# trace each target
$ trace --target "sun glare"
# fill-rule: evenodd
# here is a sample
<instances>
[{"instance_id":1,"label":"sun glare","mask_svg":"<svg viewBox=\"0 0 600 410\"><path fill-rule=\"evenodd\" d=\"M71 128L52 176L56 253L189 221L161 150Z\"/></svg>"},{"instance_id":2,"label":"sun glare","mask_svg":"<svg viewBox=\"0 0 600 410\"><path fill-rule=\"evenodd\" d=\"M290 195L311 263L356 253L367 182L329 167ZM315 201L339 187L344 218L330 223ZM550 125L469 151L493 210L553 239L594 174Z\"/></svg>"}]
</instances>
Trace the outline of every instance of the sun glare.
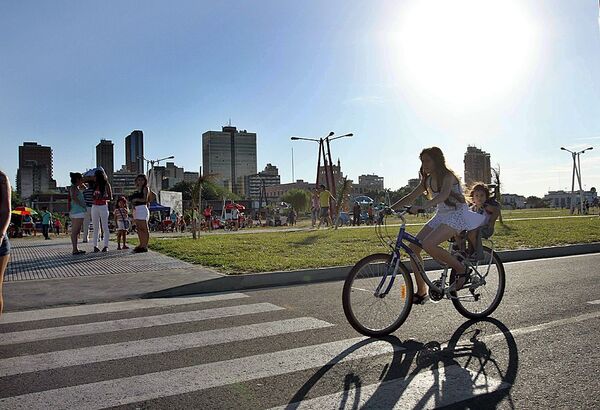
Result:
<instances>
[{"instance_id":1,"label":"sun glare","mask_svg":"<svg viewBox=\"0 0 600 410\"><path fill-rule=\"evenodd\" d=\"M521 82L532 61L535 38L535 30L533 22L518 2L507 0L466 0L438 1L424 0L411 3L403 10L399 19L394 41L398 55L399 71L403 73L414 92L423 99L462 105L485 104L500 98L518 87L527 86Z\"/></svg>"}]
</instances>

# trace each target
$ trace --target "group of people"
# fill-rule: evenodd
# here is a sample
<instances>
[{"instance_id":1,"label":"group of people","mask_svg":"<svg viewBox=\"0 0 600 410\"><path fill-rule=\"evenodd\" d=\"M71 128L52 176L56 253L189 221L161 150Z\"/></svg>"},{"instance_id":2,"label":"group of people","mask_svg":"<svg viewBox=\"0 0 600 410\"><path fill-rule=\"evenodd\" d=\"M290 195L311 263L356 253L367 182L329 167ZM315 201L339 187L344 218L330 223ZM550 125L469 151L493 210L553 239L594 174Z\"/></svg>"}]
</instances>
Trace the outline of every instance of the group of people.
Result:
<instances>
[{"instance_id":1,"label":"group of people","mask_svg":"<svg viewBox=\"0 0 600 410\"><path fill-rule=\"evenodd\" d=\"M113 199L112 188L103 169L99 168L85 175L78 172L70 173L71 184L69 188L69 214L72 225L71 233L72 251L73 255L79 255L87 253L79 249L78 244L79 236L83 229L82 242L86 244L89 240L89 225L91 219L92 227L92 240L93 252L108 252L110 232L109 227L110 210L109 212L109 204ZM147 186L148 180L144 174L139 174L135 180L136 189L128 199L122 196L117 199L115 208L112 215L117 229L117 250L130 249L127 245L127 234L130 228L131 221L129 211L130 206L133 212L133 219L139 239L139 245L134 248L134 252L146 252L149 239L148 223L149 215L148 205L150 192ZM102 248L98 247L100 239L102 239Z\"/></svg>"}]
</instances>

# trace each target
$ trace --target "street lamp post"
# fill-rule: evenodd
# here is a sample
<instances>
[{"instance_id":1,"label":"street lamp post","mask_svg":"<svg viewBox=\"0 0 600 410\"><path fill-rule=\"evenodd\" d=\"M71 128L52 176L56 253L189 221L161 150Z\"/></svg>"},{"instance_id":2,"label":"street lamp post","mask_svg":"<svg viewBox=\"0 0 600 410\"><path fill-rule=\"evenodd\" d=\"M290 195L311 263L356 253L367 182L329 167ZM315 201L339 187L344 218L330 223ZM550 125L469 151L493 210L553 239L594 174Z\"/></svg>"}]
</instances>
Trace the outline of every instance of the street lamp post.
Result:
<instances>
[{"instance_id":1,"label":"street lamp post","mask_svg":"<svg viewBox=\"0 0 600 410\"><path fill-rule=\"evenodd\" d=\"M315 138L291 137L291 140L303 140L316 142L319 144L319 148L317 165L316 186L319 187L319 181L321 165L321 154L323 157L323 165L325 173L325 184L332 194L335 199L336 193L336 189L335 180L333 172L333 166L330 148L330 141L345 137L352 137L353 133L349 133L339 136L333 137L334 133L332 130L326 137L317 139ZM333 219L337 213L331 200L330 201L330 213Z\"/></svg>"},{"instance_id":2,"label":"street lamp post","mask_svg":"<svg viewBox=\"0 0 600 410\"><path fill-rule=\"evenodd\" d=\"M575 194L575 177L577 177L579 187L580 201L580 214L583 215L583 190L582 185L581 176L580 155L589 150L593 150L593 147L589 147L583 150L574 152L561 146L561 149L570 153L572 157L573 163L572 179L571 202L571 213L573 213L575 208L574 202Z\"/></svg>"},{"instance_id":3,"label":"street lamp post","mask_svg":"<svg viewBox=\"0 0 600 410\"><path fill-rule=\"evenodd\" d=\"M148 159L142 156L137 157L145 161L146 161L147 166L147 168L149 163L150 165L148 172L148 179L150 179L150 190L152 187L152 183L156 183L154 175L154 165L157 164L157 165L162 161L170 159L174 159L175 157L171 155L171 156L166 157L158 159ZM155 188L154 192L158 193L158 187L155 187ZM158 202L158 197L157 200Z\"/></svg>"}]
</instances>

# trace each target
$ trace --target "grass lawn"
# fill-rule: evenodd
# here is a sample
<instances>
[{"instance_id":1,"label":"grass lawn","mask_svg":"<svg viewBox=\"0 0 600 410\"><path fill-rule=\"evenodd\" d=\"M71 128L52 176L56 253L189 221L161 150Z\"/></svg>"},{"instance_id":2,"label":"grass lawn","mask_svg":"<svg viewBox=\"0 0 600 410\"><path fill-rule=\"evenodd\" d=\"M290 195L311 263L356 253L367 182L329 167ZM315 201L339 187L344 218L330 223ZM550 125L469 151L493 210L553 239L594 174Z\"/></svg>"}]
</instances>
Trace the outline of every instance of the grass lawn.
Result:
<instances>
[{"instance_id":1,"label":"grass lawn","mask_svg":"<svg viewBox=\"0 0 600 410\"><path fill-rule=\"evenodd\" d=\"M214 268L222 272L233 274L347 265L351 265L366 255L377 252L386 252L386 248L381 244L375 234L374 228L356 229L342 229L336 230L323 229L318 231L272 232L249 234L205 235L198 240L187 238L151 238L150 249L190 262ZM600 241L600 218L596 216L586 217L538 220L508 221L503 225L497 223L494 238L497 250L531 248ZM569 211L559 212L550 210L534 211L526 217L538 217L566 215ZM504 218L525 217L518 212L514 213L506 212ZM408 231L415 234L421 226L408 226ZM389 227L389 232L393 237L397 234L397 227ZM389 223L397 223L393 218Z\"/></svg>"}]
</instances>

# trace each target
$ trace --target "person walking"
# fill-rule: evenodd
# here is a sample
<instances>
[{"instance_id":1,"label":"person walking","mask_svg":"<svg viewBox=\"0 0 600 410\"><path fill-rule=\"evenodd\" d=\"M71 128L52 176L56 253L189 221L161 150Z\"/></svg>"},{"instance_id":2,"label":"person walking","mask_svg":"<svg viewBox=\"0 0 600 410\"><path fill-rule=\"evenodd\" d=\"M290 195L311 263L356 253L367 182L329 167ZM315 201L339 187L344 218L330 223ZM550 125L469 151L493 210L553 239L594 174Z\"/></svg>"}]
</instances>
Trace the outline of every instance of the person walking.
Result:
<instances>
[{"instance_id":1,"label":"person walking","mask_svg":"<svg viewBox=\"0 0 600 410\"><path fill-rule=\"evenodd\" d=\"M48 210L47 206L43 206L42 209L41 215L42 219L42 232L45 239L45 240L49 240L51 239L49 235L51 224L52 219L52 215Z\"/></svg>"},{"instance_id":2,"label":"person walking","mask_svg":"<svg viewBox=\"0 0 600 410\"><path fill-rule=\"evenodd\" d=\"M4 172L0 171L0 317L2 314L3 306L2 287L4 275L10 258L10 244L7 233L11 218L11 194L12 192L8 176Z\"/></svg>"},{"instance_id":3,"label":"person walking","mask_svg":"<svg viewBox=\"0 0 600 410\"><path fill-rule=\"evenodd\" d=\"M133 209L133 216L139 240L139 245L134 248L133 253L148 252L149 234L148 222L149 218L149 210L147 205L149 196L148 180L145 174L140 174L135 178L136 190L130 197L130 202Z\"/></svg>"},{"instance_id":4,"label":"person walking","mask_svg":"<svg viewBox=\"0 0 600 410\"><path fill-rule=\"evenodd\" d=\"M129 218L127 205L127 201L125 197L121 196L117 202L117 206L114 211L115 224L117 228L117 238L118 250L125 249L129 249L126 242L127 236L128 231L130 227L130 222ZM121 248L121 239L123 244Z\"/></svg>"},{"instance_id":5,"label":"person walking","mask_svg":"<svg viewBox=\"0 0 600 410\"><path fill-rule=\"evenodd\" d=\"M311 217L312 227L315 228L316 226L320 210L319 193L318 189L314 188L312 191L311 198Z\"/></svg>"},{"instance_id":6,"label":"person walking","mask_svg":"<svg viewBox=\"0 0 600 410\"><path fill-rule=\"evenodd\" d=\"M84 177L84 180L88 179L87 184L83 192L84 199L86 206L86 214L83 221L83 233L82 242L87 243L89 239L89 229L91 221L92 210L93 202L93 194L95 189L95 185L92 177Z\"/></svg>"},{"instance_id":7,"label":"person walking","mask_svg":"<svg viewBox=\"0 0 600 410\"><path fill-rule=\"evenodd\" d=\"M321 183L319 191L320 216L318 227L319 230L324 220L328 225L331 228L333 224L329 210L330 200L336 201L330 191L326 190L325 186Z\"/></svg>"},{"instance_id":8,"label":"person walking","mask_svg":"<svg viewBox=\"0 0 600 410\"><path fill-rule=\"evenodd\" d=\"M353 207L353 218L352 225L355 226L360 226L360 220L361 208L358 202L359 201L355 201Z\"/></svg>"},{"instance_id":9,"label":"person walking","mask_svg":"<svg viewBox=\"0 0 600 410\"><path fill-rule=\"evenodd\" d=\"M83 178L81 173L70 173L71 185L69 188L69 213L72 223L71 235L72 249L72 255L79 255L84 254L87 252L78 249L78 237L81 230L87 209L83 193L85 186L83 183Z\"/></svg>"},{"instance_id":10,"label":"person walking","mask_svg":"<svg viewBox=\"0 0 600 410\"><path fill-rule=\"evenodd\" d=\"M112 198L112 189L103 170L99 169L95 171L95 189L93 195L92 215L93 233L92 242L94 252L99 252L98 244L101 226L103 236L103 245L102 252L108 252L108 247L110 234L108 221L109 215L108 203Z\"/></svg>"}]
</instances>

